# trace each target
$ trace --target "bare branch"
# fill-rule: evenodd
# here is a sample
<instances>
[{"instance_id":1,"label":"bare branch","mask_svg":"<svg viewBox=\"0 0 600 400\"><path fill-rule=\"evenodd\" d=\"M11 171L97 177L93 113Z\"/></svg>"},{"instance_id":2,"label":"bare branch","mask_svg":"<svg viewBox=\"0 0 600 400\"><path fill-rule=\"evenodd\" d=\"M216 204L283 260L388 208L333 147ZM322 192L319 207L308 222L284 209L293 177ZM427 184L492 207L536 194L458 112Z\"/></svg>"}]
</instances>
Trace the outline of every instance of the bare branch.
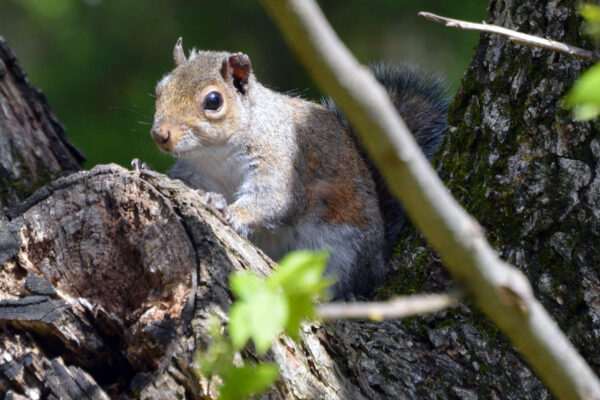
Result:
<instances>
[{"instance_id":1,"label":"bare branch","mask_svg":"<svg viewBox=\"0 0 600 400\"><path fill-rule=\"evenodd\" d=\"M517 43L529 46L536 47L557 52L574 56L588 61L595 62L600 61L600 55L595 51L588 50L573 46L560 42L516 31L495 25L483 23L476 23L443 17L429 12L419 12L418 15L435 22L443 24L448 27L466 30L470 30L483 32L497 34Z\"/></svg>"},{"instance_id":2,"label":"bare branch","mask_svg":"<svg viewBox=\"0 0 600 400\"><path fill-rule=\"evenodd\" d=\"M420 295L397 297L385 302L356 302L352 303L336 302L324 303L318 306L317 313L319 318L326 319L368 319L377 321L385 319L393 319L402 318L440 311L447 308L454 307L458 304L463 295L461 292L453 292L445 294L436 294Z\"/></svg>"},{"instance_id":3,"label":"bare branch","mask_svg":"<svg viewBox=\"0 0 600 400\"><path fill-rule=\"evenodd\" d=\"M462 283L487 315L507 336L556 395L563 399L600 399L600 382L539 302L534 297L529 283L521 271L503 262L487 242L480 225L456 202L428 163L393 106L387 94L368 69L358 63L338 38L313 0L262 0L288 41L319 85L329 92L357 130L362 142L384 176L390 189L402 202L412 220L443 260L455 279Z\"/></svg>"}]
</instances>

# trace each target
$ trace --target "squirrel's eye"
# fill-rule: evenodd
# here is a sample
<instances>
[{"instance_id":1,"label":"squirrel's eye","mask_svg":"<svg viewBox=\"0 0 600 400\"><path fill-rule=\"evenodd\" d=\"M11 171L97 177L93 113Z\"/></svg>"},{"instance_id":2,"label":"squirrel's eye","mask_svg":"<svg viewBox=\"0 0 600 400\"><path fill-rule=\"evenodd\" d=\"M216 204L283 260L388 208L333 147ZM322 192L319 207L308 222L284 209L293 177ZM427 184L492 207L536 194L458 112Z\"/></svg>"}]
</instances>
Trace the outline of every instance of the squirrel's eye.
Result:
<instances>
[{"instance_id":1,"label":"squirrel's eye","mask_svg":"<svg viewBox=\"0 0 600 400\"><path fill-rule=\"evenodd\" d=\"M224 117L228 111L228 99L223 94L222 89L215 85L210 85L199 89L194 95L194 100L198 109L203 117L209 120L218 120Z\"/></svg>"},{"instance_id":2,"label":"squirrel's eye","mask_svg":"<svg viewBox=\"0 0 600 400\"><path fill-rule=\"evenodd\" d=\"M207 94L204 100L203 106L205 110L215 111L219 109L222 105L223 101L222 97L220 93L216 91L211 91L211 92Z\"/></svg>"}]
</instances>

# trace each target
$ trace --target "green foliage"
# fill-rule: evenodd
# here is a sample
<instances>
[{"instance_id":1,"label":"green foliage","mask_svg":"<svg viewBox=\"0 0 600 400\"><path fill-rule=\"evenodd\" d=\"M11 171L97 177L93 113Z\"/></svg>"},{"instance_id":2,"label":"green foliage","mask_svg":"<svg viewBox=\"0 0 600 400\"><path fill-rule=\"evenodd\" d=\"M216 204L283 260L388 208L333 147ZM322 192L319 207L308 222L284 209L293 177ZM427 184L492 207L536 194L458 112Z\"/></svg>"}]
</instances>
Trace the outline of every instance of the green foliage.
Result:
<instances>
[{"instance_id":1,"label":"green foliage","mask_svg":"<svg viewBox=\"0 0 600 400\"><path fill-rule=\"evenodd\" d=\"M99 163L115 162L127 167L132 158L140 158L162 171L173 163L172 157L161 153L151 139L149 133L153 115L153 101L154 86L159 78L173 68L172 49L177 37L183 36L184 48L242 51L250 55L255 72L260 82L279 91L296 91L304 97L318 100L321 95L287 46L259 2L243 0L217 2L173 0L0 0L0 34L8 41L33 84L43 91L56 115L66 128L69 139L88 157L87 169ZM339 35L362 62L384 59L395 62L410 60L442 74L456 87L472 55L472 50L478 38L478 33L449 30L416 15L422 9L472 20L482 20L486 14L486 2L481 0L463 0L457 3L446 0L328 0L320 2Z\"/></svg>"},{"instance_id":2,"label":"green foliage","mask_svg":"<svg viewBox=\"0 0 600 400\"><path fill-rule=\"evenodd\" d=\"M587 33L593 36L597 36L600 35L600 6L589 4L583 4L580 9L580 13L586 21L586 29Z\"/></svg>"},{"instance_id":3,"label":"green foliage","mask_svg":"<svg viewBox=\"0 0 600 400\"><path fill-rule=\"evenodd\" d=\"M279 268L269 277L265 280L249 272L235 272L230 279L231 291L240 299L233 304L230 314L229 330L234 346L239 349L251 338L258 354L264 354L268 349L275 338L284 331L292 337L297 337L300 322L304 319L314 317L314 302L331 283L329 279L323 277L328 255L326 252L297 251L287 255L279 264Z\"/></svg>"},{"instance_id":4,"label":"green foliage","mask_svg":"<svg viewBox=\"0 0 600 400\"><path fill-rule=\"evenodd\" d=\"M573 109L574 117L579 121L592 119L600 114L600 64L596 64L584 72L579 78L564 99L565 106Z\"/></svg>"},{"instance_id":5,"label":"green foliage","mask_svg":"<svg viewBox=\"0 0 600 400\"><path fill-rule=\"evenodd\" d=\"M600 114L600 63L585 71L579 78L569 92L563 99L565 108L573 109L573 114L575 119L581 121L593 119ZM600 6L588 4L584 4L580 10L581 15L586 19L586 31L590 34L597 37L600 36Z\"/></svg>"},{"instance_id":6,"label":"green foliage","mask_svg":"<svg viewBox=\"0 0 600 400\"><path fill-rule=\"evenodd\" d=\"M272 290L263 284L254 292L249 294L248 298L242 298L238 301L232 307L230 314L229 329L232 341L235 347L239 348L243 347L248 339L252 338L256 350L259 355L264 354L270 346L272 341L280 334L287 321L289 316L287 299L284 295ZM250 276L241 276L237 275L238 280L244 280Z\"/></svg>"},{"instance_id":7,"label":"green foliage","mask_svg":"<svg viewBox=\"0 0 600 400\"><path fill-rule=\"evenodd\" d=\"M288 319L284 330L290 337L297 338L301 321L315 317L313 304L333 282L329 279L323 277L329 253L323 251L318 253L306 251L299 251L290 254L280 261L280 268L269 278L268 285L275 288L279 288L286 297L289 307Z\"/></svg>"},{"instance_id":8,"label":"green foliage","mask_svg":"<svg viewBox=\"0 0 600 400\"><path fill-rule=\"evenodd\" d=\"M209 323L211 336L214 340L205 352L195 354L195 361L201 373L206 376L218 375L221 380L220 399L239 399L256 394L269 387L278 378L278 367L271 363L260 363L256 365L236 365L235 356L251 338L257 355L263 356L283 331L297 339L301 321L315 317L314 305L316 301L324 296L326 290L332 283L330 279L323 277L328 257L328 252L295 251L289 254L279 263L279 268L267 278L263 278L249 272L234 272L230 278L230 286L233 293L238 299L233 304L229 313L229 321L228 325L229 337L225 336L221 328L221 322L215 317Z\"/></svg>"},{"instance_id":9,"label":"green foliage","mask_svg":"<svg viewBox=\"0 0 600 400\"><path fill-rule=\"evenodd\" d=\"M257 394L270 387L273 382L277 379L279 372L277 366L271 363L265 363L255 366L246 366L233 368L229 369L223 377L225 384L220 388L220 400L235 400Z\"/></svg>"}]
</instances>

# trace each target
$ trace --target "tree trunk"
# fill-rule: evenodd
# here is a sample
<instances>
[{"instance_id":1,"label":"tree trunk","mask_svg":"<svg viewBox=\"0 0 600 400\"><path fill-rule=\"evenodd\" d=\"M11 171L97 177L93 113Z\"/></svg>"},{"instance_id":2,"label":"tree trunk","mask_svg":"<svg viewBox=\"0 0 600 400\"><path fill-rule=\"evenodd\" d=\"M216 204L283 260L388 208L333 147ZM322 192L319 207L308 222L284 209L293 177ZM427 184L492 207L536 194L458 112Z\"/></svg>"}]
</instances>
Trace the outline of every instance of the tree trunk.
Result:
<instances>
[{"instance_id":1,"label":"tree trunk","mask_svg":"<svg viewBox=\"0 0 600 400\"><path fill-rule=\"evenodd\" d=\"M128 171L116 166L103 166L62 178L17 205L22 194L0 180L8 222L0 221L0 391L10 399L36 394L43 398L130 398L212 398L215 386L195 377L191 362L193 351L208 345L208 316L226 313L231 300L226 281L230 271L245 268L267 274L274 264L220 221L196 192L157 173ZM488 229L488 237L505 258L524 271L549 310L592 365L597 368L598 340L598 254L600 178L596 176L600 147L593 123L575 123L557 104L584 65L574 58L516 45L504 39L483 35L450 112L451 130L436 159L441 174L456 197ZM466 399L548 399L548 391L506 341L475 307L467 302L458 308L424 317L378 323L345 321L304 327L299 345L283 337L267 355L281 366L281 381L262 398L313 399L407 398ZM574 1L491 0L489 22L562 41L583 45ZM381 294L445 290L451 283L436 257L410 225L406 227L393 260L396 276ZM58 130L59 141L40 142L49 149L60 148L71 157L63 164L34 158L35 168L47 167L54 175L77 169L80 160ZM0 140L12 140L26 132L27 119L8 125L6 113L0 115ZM14 156L6 168L22 180L26 171ZM26 88L0 99L0 106L18 104ZM244 351L244 357L253 360L252 351Z\"/></svg>"},{"instance_id":2,"label":"tree trunk","mask_svg":"<svg viewBox=\"0 0 600 400\"><path fill-rule=\"evenodd\" d=\"M0 216L5 207L12 205L30 195L38 188L65 174L79 170L85 158L66 138L64 129L50 109L42 92L29 84L15 56L0 35Z\"/></svg>"},{"instance_id":3,"label":"tree trunk","mask_svg":"<svg viewBox=\"0 0 600 400\"><path fill-rule=\"evenodd\" d=\"M450 131L435 161L441 176L456 198L487 230L487 238L505 259L524 271L533 285L535 293L593 368L598 372L598 323L599 319L598 294L598 208L600 181L597 176L600 145L597 135L597 123L576 123L560 105L560 100L587 64L573 57L515 44L500 37L483 34L449 112ZM458 311L405 323L404 327L423 338L429 338L436 351L445 352L460 368L461 374L448 377L447 372L437 369L424 380L432 386L443 380L445 386L464 398L546 398L549 394L510 345L477 309L461 307ZM582 36L582 21L578 14L576 1L531 1L491 0L489 6L489 23L587 48L593 48L589 40ZM418 233L407 229L394 263L400 273L390 289L402 292L444 290L448 284L445 271Z\"/></svg>"}]
</instances>

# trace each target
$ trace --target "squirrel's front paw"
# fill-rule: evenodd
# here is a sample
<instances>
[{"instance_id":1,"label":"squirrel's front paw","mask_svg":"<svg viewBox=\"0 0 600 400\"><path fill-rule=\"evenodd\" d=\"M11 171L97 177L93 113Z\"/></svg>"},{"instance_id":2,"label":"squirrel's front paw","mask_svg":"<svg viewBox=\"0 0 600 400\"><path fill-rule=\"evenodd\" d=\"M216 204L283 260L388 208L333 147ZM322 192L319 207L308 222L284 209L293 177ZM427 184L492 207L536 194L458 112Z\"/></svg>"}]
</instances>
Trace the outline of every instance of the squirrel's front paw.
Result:
<instances>
[{"instance_id":1,"label":"squirrel's front paw","mask_svg":"<svg viewBox=\"0 0 600 400\"><path fill-rule=\"evenodd\" d=\"M228 211L227 220L230 226L240 235L247 238L251 232L249 228L249 219L250 213L247 209L236 204L233 204L228 207Z\"/></svg>"},{"instance_id":2,"label":"squirrel's front paw","mask_svg":"<svg viewBox=\"0 0 600 400\"><path fill-rule=\"evenodd\" d=\"M227 203L223 195L219 193L213 192L202 192L202 197L205 203L212 207L225 221L229 223L230 218L230 214L227 207Z\"/></svg>"},{"instance_id":3,"label":"squirrel's front paw","mask_svg":"<svg viewBox=\"0 0 600 400\"><path fill-rule=\"evenodd\" d=\"M131 166L134 171L139 171L144 170L155 171L155 168L150 164L142 161L136 158L133 158L131 162Z\"/></svg>"},{"instance_id":4,"label":"squirrel's front paw","mask_svg":"<svg viewBox=\"0 0 600 400\"><path fill-rule=\"evenodd\" d=\"M216 211L218 215L236 231L240 236L247 237L249 233L248 227L244 222L244 217L246 214L238 206L234 205L228 206L223 195L213 192L203 192L202 195L203 200Z\"/></svg>"}]
</instances>

